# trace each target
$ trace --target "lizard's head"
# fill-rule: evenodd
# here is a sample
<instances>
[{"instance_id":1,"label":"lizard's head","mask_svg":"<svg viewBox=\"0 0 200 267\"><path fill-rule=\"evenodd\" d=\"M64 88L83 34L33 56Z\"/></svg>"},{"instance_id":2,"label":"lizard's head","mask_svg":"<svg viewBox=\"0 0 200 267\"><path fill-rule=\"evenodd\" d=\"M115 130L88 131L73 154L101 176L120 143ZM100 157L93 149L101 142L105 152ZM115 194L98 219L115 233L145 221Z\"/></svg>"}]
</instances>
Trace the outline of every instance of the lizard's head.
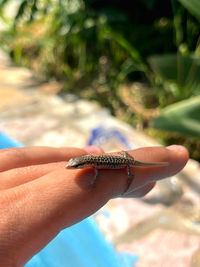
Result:
<instances>
[{"instance_id":1,"label":"lizard's head","mask_svg":"<svg viewBox=\"0 0 200 267\"><path fill-rule=\"evenodd\" d=\"M71 158L66 165L66 168L71 169L78 168L79 162L77 159L78 158Z\"/></svg>"},{"instance_id":2,"label":"lizard's head","mask_svg":"<svg viewBox=\"0 0 200 267\"><path fill-rule=\"evenodd\" d=\"M71 158L66 165L66 168L69 169L78 169L85 168L86 166L86 161L87 161L86 157L78 157L76 158Z\"/></svg>"}]
</instances>

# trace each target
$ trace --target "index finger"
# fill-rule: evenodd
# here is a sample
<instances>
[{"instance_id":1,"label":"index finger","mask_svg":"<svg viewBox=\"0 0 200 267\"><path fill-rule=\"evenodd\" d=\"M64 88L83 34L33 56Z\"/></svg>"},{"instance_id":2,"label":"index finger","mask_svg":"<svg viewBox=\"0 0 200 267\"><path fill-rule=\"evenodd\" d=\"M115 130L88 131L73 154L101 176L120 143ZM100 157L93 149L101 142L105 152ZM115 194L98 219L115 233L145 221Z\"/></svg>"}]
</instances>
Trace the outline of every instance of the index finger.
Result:
<instances>
[{"instance_id":1,"label":"index finger","mask_svg":"<svg viewBox=\"0 0 200 267\"><path fill-rule=\"evenodd\" d=\"M63 161L67 161L71 158L87 154L87 151L84 149L68 147L62 147L58 148L41 146L33 146L31 147L14 148L4 149L0 150L0 172L15 168L17 168L32 165L36 165ZM99 147L99 152L103 152L102 151Z\"/></svg>"}]
</instances>

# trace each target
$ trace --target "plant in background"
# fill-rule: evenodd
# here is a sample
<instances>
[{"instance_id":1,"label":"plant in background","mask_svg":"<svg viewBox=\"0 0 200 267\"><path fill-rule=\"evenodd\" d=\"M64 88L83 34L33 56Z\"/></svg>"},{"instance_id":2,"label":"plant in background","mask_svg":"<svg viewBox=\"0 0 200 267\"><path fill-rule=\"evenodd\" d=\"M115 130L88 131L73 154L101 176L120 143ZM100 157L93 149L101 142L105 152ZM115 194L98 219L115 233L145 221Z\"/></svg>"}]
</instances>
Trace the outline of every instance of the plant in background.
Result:
<instances>
[{"instance_id":1,"label":"plant in background","mask_svg":"<svg viewBox=\"0 0 200 267\"><path fill-rule=\"evenodd\" d=\"M197 20L200 21L200 2L196 0L189 1L182 0L178 1L184 6L178 5L177 1L172 1L173 13L174 11L175 38L177 46L177 52L169 55L153 56L149 58L149 62L154 72L155 84L154 88L164 89L163 91L158 89L157 93L160 97L160 103L161 107L164 107L161 112L152 122L152 126L158 129L175 132L187 136L198 138L195 141L199 147L200 131L200 96L200 41L199 36L200 24L195 22L191 15L187 13L183 6L196 17ZM192 52L189 48L192 36L191 35L192 32L196 32L196 45Z\"/></svg>"},{"instance_id":2,"label":"plant in background","mask_svg":"<svg viewBox=\"0 0 200 267\"><path fill-rule=\"evenodd\" d=\"M2 45L10 54L16 63L31 67L44 79L54 78L66 82L63 91L76 93L81 96L96 100L110 109L112 113L124 119L135 126L139 124L145 128L149 126L192 136L200 137L199 127L196 127L200 120L195 114L199 114L200 74L200 43L199 39L200 25L200 0L169 0L165 1L153 0L137 0L131 1L109 0L105 1L99 0L21 0L18 7L9 29L1 34L0 40ZM0 14L7 23L3 10L11 0L0 0ZM171 124L175 115L179 116L179 126ZM121 89L121 84L127 84L126 88ZM137 82L136 86L128 86L133 83Z\"/></svg>"}]
</instances>

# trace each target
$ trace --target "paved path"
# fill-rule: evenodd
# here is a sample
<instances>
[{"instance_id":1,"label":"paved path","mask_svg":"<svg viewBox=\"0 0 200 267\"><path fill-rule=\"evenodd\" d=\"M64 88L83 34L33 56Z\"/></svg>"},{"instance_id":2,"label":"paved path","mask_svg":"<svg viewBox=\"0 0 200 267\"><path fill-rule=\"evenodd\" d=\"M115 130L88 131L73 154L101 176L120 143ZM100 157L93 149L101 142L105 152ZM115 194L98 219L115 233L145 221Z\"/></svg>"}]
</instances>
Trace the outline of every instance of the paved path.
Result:
<instances>
[{"instance_id":1,"label":"paved path","mask_svg":"<svg viewBox=\"0 0 200 267\"><path fill-rule=\"evenodd\" d=\"M177 176L158 183L157 187L144 199L114 199L94 215L107 239L114 243L118 250L126 252L139 254L139 261L136 267L147 267L151 266L158 267L177 267L200 266L199 256L200 218L200 203L199 199L200 191L200 168L198 163L190 161L186 168ZM144 146L156 145L155 141L114 118L109 114L108 110L102 108L95 102L90 102L79 99L72 95L66 95L65 99L56 95L61 85L54 82L44 84L37 80L31 71L23 68L13 66L7 57L0 50L0 129L9 135L26 145L74 146L79 147L85 146L90 138L92 129L102 125L108 130L112 129L119 131L128 141L132 148ZM101 144L106 151L115 151L124 149L124 144L115 138L103 139Z\"/></svg>"}]
</instances>

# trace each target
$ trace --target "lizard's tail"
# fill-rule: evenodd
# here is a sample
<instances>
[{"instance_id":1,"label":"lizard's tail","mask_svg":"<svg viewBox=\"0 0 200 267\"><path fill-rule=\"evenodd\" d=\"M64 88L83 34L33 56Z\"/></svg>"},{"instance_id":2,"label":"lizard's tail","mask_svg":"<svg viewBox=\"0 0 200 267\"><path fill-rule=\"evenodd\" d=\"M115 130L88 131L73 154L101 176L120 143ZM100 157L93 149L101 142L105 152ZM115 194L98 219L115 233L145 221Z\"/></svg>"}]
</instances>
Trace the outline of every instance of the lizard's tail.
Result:
<instances>
[{"instance_id":1,"label":"lizard's tail","mask_svg":"<svg viewBox=\"0 0 200 267\"><path fill-rule=\"evenodd\" d=\"M162 166L167 166L170 164L167 162L144 162L136 161L135 159L134 164L135 166L139 166L143 167L147 166L145 167L152 166L159 166L157 167Z\"/></svg>"}]
</instances>

